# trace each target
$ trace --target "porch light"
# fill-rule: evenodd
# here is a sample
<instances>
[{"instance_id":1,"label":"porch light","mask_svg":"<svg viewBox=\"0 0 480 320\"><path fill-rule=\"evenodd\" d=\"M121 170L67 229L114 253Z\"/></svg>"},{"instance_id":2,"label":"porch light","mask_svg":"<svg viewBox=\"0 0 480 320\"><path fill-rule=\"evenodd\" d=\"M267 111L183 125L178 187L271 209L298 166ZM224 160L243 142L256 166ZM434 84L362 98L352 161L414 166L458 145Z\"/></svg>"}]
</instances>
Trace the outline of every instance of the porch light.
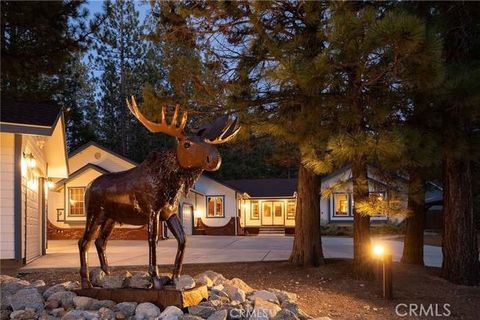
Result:
<instances>
[{"instance_id":1,"label":"porch light","mask_svg":"<svg viewBox=\"0 0 480 320\"><path fill-rule=\"evenodd\" d=\"M391 300L393 295L392 274L392 256L390 252L386 250L384 246L380 244L373 245L372 252L377 259L381 260L382 266L382 275L383 297L386 299Z\"/></svg>"},{"instance_id":2,"label":"porch light","mask_svg":"<svg viewBox=\"0 0 480 320\"><path fill-rule=\"evenodd\" d=\"M27 168L35 168L36 166L36 160L32 154L33 153L29 153L27 154L25 153L24 152L23 157L25 160L25 161Z\"/></svg>"},{"instance_id":3,"label":"porch light","mask_svg":"<svg viewBox=\"0 0 480 320\"><path fill-rule=\"evenodd\" d=\"M55 185L55 183L49 179L48 178L45 182L45 189L53 189Z\"/></svg>"}]
</instances>

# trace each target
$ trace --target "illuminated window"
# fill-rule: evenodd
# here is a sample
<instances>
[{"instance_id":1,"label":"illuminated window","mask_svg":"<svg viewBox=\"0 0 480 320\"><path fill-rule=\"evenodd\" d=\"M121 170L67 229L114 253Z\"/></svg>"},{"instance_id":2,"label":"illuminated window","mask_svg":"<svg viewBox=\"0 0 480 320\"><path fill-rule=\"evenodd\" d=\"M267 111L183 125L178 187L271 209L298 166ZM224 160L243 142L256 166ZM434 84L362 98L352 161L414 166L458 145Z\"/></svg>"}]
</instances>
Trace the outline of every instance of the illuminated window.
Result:
<instances>
[{"instance_id":1,"label":"illuminated window","mask_svg":"<svg viewBox=\"0 0 480 320\"><path fill-rule=\"evenodd\" d=\"M282 217L283 215L283 202L275 202L274 205L274 216L277 217Z\"/></svg>"},{"instance_id":2,"label":"illuminated window","mask_svg":"<svg viewBox=\"0 0 480 320\"><path fill-rule=\"evenodd\" d=\"M348 195L344 193L337 193L339 194L334 194L334 215L337 216L348 216L349 214Z\"/></svg>"},{"instance_id":3,"label":"illuminated window","mask_svg":"<svg viewBox=\"0 0 480 320\"><path fill-rule=\"evenodd\" d=\"M296 202L294 201L288 201L287 204L287 219L293 220L294 218L295 220L296 206Z\"/></svg>"},{"instance_id":4,"label":"illuminated window","mask_svg":"<svg viewBox=\"0 0 480 320\"><path fill-rule=\"evenodd\" d=\"M207 217L224 217L224 200L222 196L218 196L214 197L207 197Z\"/></svg>"},{"instance_id":5,"label":"illuminated window","mask_svg":"<svg viewBox=\"0 0 480 320\"><path fill-rule=\"evenodd\" d=\"M69 188L69 215L74 216L81 216L85 215L85 206L84 202L85 188L83 187L80 187L76 188Z\"/></svg>"},{"instance_id":6,"label":"illuminated window","mask_svg":"<svg viewBox=\"0 0 480 320\"><path fill-rule=\"evenodd\" d=\"M271 217L272 213L272 206L271 202L267 202L263 203L263 216L266 217Z\"/></svg>"},{"instance_id":7,"label":"illuminated window","mask_svg":"<svg viewBox=\"0 0 480 320\"><path fill-rule=\"evenodd\" d=\"M254 220L258 220L259 218L259 205L258 201L252 201L251 204L251 219Z\"/></svg>"}]
</instances>

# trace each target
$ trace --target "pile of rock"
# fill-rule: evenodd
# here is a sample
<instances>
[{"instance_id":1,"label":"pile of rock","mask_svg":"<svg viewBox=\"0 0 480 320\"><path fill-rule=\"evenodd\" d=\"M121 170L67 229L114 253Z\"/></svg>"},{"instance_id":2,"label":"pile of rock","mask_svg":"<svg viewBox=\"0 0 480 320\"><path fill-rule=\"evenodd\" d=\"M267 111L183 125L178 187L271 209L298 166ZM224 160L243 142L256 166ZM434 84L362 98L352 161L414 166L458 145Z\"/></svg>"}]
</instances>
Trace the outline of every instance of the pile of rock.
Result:
<instances>
[{"instance_id":1,"label":"pile of rock","mask_svg":"<svg viewBox=\"0 0 480 320\"><path fill-rule=\"evenodd\" d=\"M79 282L66 282L47 288L42 280L31 282L7 276L0 276L1 302L1 319L57 319L72 320L83 319L87 320L100 319L128 319L143 320L149 319L172 320L216 320L245 319L258 320L262 319L287 320L301 320L310 318L301 311L296 303L297 295L276 289L262 290L255 290L239 278L227 279L221 274L211 271L206 271L194 277L183 276L175 283L178 290L193 288L196 284L207 285L209 298L197 305L182 309L170 305L162 311L159 307L151 303L123 302L119 303L109 300L99 300L88 297L80 296L70 290L79 289ZM131 273L127 272L107 277L101 270L93 270L91 274L92 283L96 286L101 286L105 288L150 288L152 284L148 274L141 272Z\"/></svg>"}]
</instances>

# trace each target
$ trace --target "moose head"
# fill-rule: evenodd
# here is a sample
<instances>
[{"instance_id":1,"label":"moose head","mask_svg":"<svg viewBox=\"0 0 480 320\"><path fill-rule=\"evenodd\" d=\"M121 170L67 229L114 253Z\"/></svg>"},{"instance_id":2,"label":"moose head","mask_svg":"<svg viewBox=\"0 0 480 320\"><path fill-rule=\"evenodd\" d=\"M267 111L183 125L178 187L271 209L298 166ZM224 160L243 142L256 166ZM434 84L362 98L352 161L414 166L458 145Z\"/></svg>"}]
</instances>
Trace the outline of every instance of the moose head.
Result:
<instances>
[{"instance_id":1,"label":"moose head","mask_svg":"<svg viewBox=\"0 0 480 320\"><path fill-rule=\"evenodd\" d=\"M151 132L156 133L161 132L176 138L177 142L176 151L177 158L180 166L186 169L202 169L208 171L214 171L218 170L221 164L221 157L217 149L214 145L224 143L233 139L239 131L238 120L236 117L223 116L217 119L213 123L202 126L194 132L187 135L184 130L187 122L187 112L183 112L181 118L179 125L178 122L179 107L177 105L170 123L167 122L166 115L166 108L162 106L160 119L159 123L153 122L146 118L139 110L133 95L127 102L127 106L136 118Z\"/></svg>"}]
</instances>

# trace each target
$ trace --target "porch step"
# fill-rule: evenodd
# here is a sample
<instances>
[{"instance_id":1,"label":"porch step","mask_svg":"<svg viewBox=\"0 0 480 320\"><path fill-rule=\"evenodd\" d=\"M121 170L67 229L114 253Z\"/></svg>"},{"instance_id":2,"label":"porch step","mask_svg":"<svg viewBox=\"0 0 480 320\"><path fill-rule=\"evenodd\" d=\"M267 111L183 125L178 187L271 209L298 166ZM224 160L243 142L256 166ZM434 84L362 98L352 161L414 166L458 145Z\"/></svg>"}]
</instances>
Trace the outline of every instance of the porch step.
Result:
<instances>
[{"instance_id":1,"label":"porch step","mask_svg":"<svg viewBox=\"0 0 480 320\"><path fill-rule=\"evenodd\" d=\"M259 235L285 235L285 228L283 227L260 227L259 231Z\"/></svg>"}]
</instances>

